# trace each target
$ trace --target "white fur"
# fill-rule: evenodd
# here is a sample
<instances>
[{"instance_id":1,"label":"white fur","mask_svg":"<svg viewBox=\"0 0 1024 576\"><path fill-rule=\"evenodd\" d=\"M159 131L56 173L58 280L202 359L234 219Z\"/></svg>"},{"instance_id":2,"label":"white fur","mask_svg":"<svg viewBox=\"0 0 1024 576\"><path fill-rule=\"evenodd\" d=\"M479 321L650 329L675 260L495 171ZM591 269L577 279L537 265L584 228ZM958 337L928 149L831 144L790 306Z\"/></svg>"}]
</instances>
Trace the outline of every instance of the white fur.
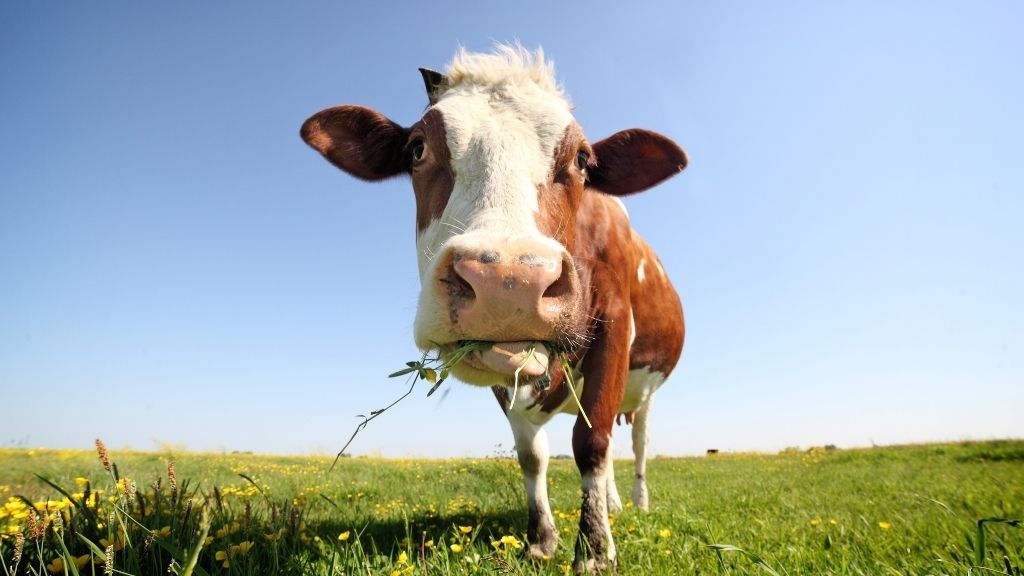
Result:
<instances>
[{"instance_id":1,"label":"white fur","mask_svg":"<svg viewBox=\"0 0 1024 576\"><path fill-rule=\"evenodd\" d=\"M515 440L516 449L521 461L524 457L536 459L537 469L532 471L523 470L524 474L524 481L529 505L536 508L543 524L554 526L554 521L549 502L546 477L549 458L549 447L546 433L541 426L536 425L523 418L521 414L513 410L509 410L508 417Z\"/></svg>"},{"instance_id":2,"label":"white fur","mask_svg":"<svg viewBox=\"0 0 1024 576\"><path fill-rule=\"evenodd\" d=\"M647 401L666 380L666 376L660 372L652 371L646 367L633 369L628 372L626 387L619 412L628 412L636 410Z\"/></svg>"},{"instance_id":3,"label":"white fur","mask_svg":"<svg viewBox=\"0 0 1024 576\"><path fill-rule=\"evenodd\" d=\"M606 462L607 471L606 475L607 481L607 507L609 513L617 513L624 509L615 480L614 465L614 457L613 440L609 438L609 444Z\"/></svg>"},{"instance_id":4,"label":"white fur","mask_svg":"<svg viewBox=\"0 0 1024 576\"><path fill-rule=\"evenodd\" d=\"M647 426L648 422L649 411L653 401L653 396L648 396L644 402L638 408L634 414L632 429L632 441L635 460L635 474L631 498L636 508L642 511L647 511L649 507L649 497L646 480L646 454L649 435Z\"/></svg>"},{"instance_id":5,"label":"white fur","mask_svg":"<svg viewBox=\"0 0 1024 576\"><path fill-rule=\"evenodd\" d=\"M461 51L449 67L450 86L439 97L435 107L443 116L454 181L452 193L440 219L430 224L417 238L421 281L426 286L436 273L437 257L446 250L500 245L513 239L530 238L560 251L565 249L554 240L543 236L537 228L534 217L539 211L537 187L546 181L551 171L555 149L573 118L569 103L556 84L552 65L545 61L541 52L532 54L518 47L499 46L494 54L471 54ZM416 343L426 349L447 327L447 310L441 310L432 291L422 290L415 325Z\"/></svg>"},{"instance_id":6,"label":"white fur","mask_svg":"<svg viewBox=\"0 0 1024 576\"><path fill-rule=\"evenodd\" d=\"M637 271L637 279L639 283L643 283L645 281L646 273L645 271L646 259L642 258L638 266Z\"/></svg>"}]
</instances>

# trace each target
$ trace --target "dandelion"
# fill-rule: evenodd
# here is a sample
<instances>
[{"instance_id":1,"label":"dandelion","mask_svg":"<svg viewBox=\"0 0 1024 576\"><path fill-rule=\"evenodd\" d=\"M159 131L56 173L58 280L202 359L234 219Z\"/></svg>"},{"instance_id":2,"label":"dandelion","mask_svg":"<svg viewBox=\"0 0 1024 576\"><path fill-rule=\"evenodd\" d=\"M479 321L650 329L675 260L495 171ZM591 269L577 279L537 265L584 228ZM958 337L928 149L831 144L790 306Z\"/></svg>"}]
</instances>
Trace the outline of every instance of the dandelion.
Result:
<instances>
[{"instance_id":1,"label":"dandelion","mask_svg":"<svg viewBox=\"0 0 1024 576\"><path fill-rule=\"evenodd\" d=\"M663 539L667 539L671 537L673 532L669 529L665 528L664 529L660 529L658 533L659 537Z\"/></svg>"},{"instance_id":2,"label":"dandelion","mask_svg":"<svg viewBox=\"0 0 1024 576\"><path fill-rule=\"evenodd\" d=\"M399 556L396 562L399 565L406 564L408 560L408 559L407 555L405 551L402 551Z\"/></svg>"},{"instance_id":3,"label":"dandelion","mask_svg":"<svg viewBox=\"0 0 1024 576\"><path fill-rule=\"evenodd\" d=\"M457 543L452 543L449 547L452 552L456 554L460 554L463 550L463 546L462 545Z\"/></svg>"},{"instance_id":4,"label":"dandelion","mask_svg":"<svg viewBox=\"0 0 1024 576\"><path fill-rule=\"evenodd\" d=\"M247 554L255 544L251 541L244 541L238 545L231 548L232 552L236 554L243 555Z\"/></svg>"},{"instance_id":5,"label":"dandelion","mask_svg":"<svg viewBox=\"0 0 1024 576\"><path fill-rule=\"evenodd\" d=\"M820 518L815 518L811 520L810 521L810 525L814 527L820 526L821 522L822 522Z\"/></svg>"},{"instance_id":6,"label":"dandelion","mask_svg":"<svg viewBox=\"0 0 1024 576\"><path fill-rule=\"evenodd\" d=\"M882 521L878 523L879 528L883 530L888 530L893 526L888 522Z\"/></svg>"},{"instance_id":7,"label":"dandelion","mask_svg":"<svg viewBox=\"0 0 1024 576\"><path fill-rule=\"evenodd\" d=\"M100 538L100 545L106 548L110 549L115 552L124 549L124 543L121 538L121 534L117 534L119 535L112 540L105 538Z\"/></svg>"},{"instance_id":8,"label":"dandelion","mask_svg":"<svg viewBox=\"0 0 1024 576\"><path fill-rule=\"evenodd\" d=\"M221 567L226 568L230 567L230 558L229 551L225 550L220 550L215 553L215 560L223 563Z\"/></svg>"},{"instance_id":9,"label":"dandelion","mask_svg":"<svg viewBox=\"0 0 1024 576\"><path fill-rule=\"evenodd\" d=\"M343 542L348 540L350 536L350 530L346 530L338 535L338 540Z\"/></svg>"}]
</instances>

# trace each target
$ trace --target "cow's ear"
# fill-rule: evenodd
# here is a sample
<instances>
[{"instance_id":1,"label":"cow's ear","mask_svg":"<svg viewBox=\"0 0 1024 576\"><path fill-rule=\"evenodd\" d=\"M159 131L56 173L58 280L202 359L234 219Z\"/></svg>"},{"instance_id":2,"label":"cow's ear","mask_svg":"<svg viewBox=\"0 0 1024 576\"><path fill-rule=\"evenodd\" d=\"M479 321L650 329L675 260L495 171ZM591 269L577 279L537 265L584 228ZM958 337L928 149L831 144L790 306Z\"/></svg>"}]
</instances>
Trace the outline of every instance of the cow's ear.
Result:
<instances>
[{"instance_id":1,"label":"cow's ear","mask_svg":"<svg viewBox=\"0 0 1024 576\"><path fill-rule=\"evenodd\" d=\"M305 142L318 151L331 163L352 175L365 180L380 180L405 172L408 166L404 149L409 131L374 110L358 106L340 106L321 111L308 119L301 128L300 135Z\"/></svg>"},{"instance_id":2,"label":"cow's ear","mask_svg":"<svg viewBox=\"0 0 1024 576\"><path fill-rule=\"evenodd\" d=\"M686 153L670 139L658 133L641 129L631 129L618 132L592 145L597 163L587 169L588 185L605 193L617 196L624 196L645 190L658 184L684 169L688 161Z\"/></svg>"}]
</instances>

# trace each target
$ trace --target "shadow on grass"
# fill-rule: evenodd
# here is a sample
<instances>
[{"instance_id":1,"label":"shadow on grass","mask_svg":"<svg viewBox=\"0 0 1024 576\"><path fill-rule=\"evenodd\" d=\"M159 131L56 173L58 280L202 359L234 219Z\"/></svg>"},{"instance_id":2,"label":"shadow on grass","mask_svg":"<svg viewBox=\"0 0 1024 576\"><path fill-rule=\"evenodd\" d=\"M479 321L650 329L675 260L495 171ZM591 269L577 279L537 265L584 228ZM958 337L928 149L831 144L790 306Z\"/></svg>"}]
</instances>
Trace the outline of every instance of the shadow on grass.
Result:
<instances>
[{"instance_id":1,"label":"shadow on grass","mask_svg":"<svg viewBox=\"0 0 1024 576\"><path fill-rule=\"evenodd\" d=\"M477 513L438 514L434 515L420 514L410 515L403 519L386 519L364 518L348 520L341 518L326 517L316 521L315 531L322 538L336 540L342 532L350 531L350 539L359 541L370 550L386 554L396 549L417 548L424 542L432 540L437 544L481 540L489 541L505 535L513 535L525 541L528 517L525 507L522 509L488 510Z\"/></svg>"}]
</instances>

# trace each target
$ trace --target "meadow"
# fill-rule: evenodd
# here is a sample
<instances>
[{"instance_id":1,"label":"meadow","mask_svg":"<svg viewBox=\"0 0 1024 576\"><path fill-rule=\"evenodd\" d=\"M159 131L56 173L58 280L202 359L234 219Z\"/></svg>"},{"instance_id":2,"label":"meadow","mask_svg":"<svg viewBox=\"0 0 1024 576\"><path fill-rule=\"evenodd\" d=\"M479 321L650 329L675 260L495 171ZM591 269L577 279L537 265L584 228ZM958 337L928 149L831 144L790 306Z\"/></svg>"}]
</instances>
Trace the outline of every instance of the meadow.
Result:
<instances>
[{"instance_id":1,"label":"meadow","mask_svg":"<svg viewBox=\"0 0 1024 576\"><path fill-rule=\"evenodd\" d=\"M525 496L517 463L505 453L491 458L446 460L345 458L330 472L331 458L173 452L97 451L0 449L0 574L264 575L269 574L562 574L571 572L572 546L579 514L578 474L571 459L551 461L551 499L561 537L558 553L546 563L534 565L521 558L526 526ZM629 507L614 516L613 531L619 548L619 574L862 574L867 575L1024 574L1024 440L839 450L788 450L778 454L722 454L688 458L657 458L650 462L651 511L643 514ZM616 465L618 484L626 501L631 480L630 466L624 460Z\"/></svg>"}]
</instances>

